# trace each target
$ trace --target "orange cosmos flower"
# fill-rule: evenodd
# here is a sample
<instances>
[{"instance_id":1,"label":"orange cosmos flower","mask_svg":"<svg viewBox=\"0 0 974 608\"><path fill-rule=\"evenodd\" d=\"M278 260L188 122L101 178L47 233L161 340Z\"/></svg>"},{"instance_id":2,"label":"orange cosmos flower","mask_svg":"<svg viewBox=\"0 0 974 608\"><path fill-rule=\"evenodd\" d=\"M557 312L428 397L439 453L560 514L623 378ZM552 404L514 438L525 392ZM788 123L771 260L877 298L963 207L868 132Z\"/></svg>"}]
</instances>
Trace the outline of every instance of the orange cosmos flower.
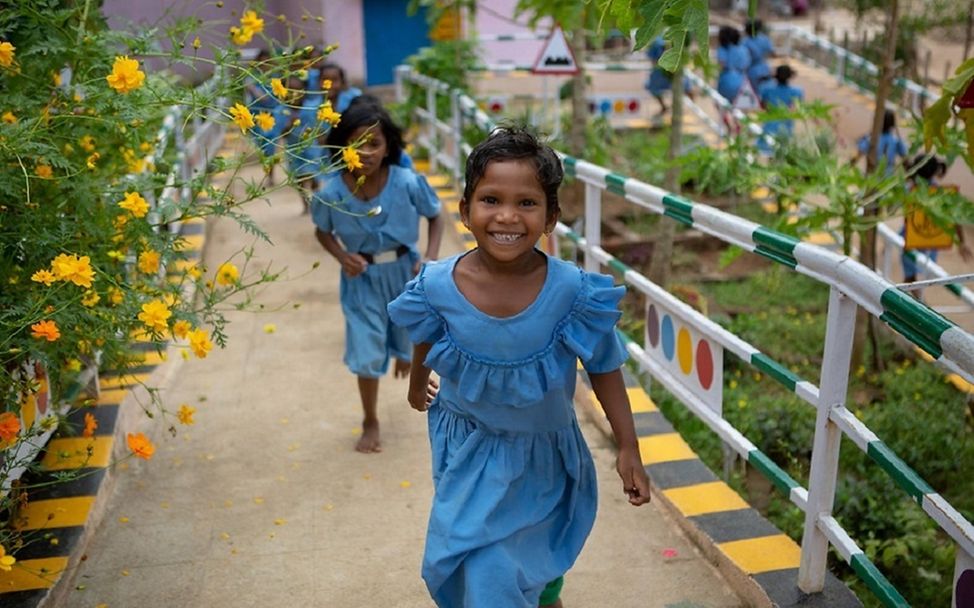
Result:
<instances>
[{"instance_id":1,"label":"orange cosmos flower","mask_svg":"<svg viewBox=\"0 0 974 608\"><path fill-rule=\"evenodd\" d=\"M113 66L112 73L106 77L108 84L119 93L126 94L141 87L145 79L145 74L140 70L138 61L134 59L130 59L126 56L116 56Z\"/></svg>"},{"instance_id":2,"label":"orange cosmos flower","mask_svg":"<svg viewBox=\"0 0 974 608\"><path fill-rule=\"evenodd\" d=\"M11 412L5 412L0 415L0 438L5 444L14 440L19 435L21 428L20 420L17 415Z\"/></svg>"},{"instance_id":3,"label":"orange cosmos flower","mask_svg":"<svg viewBox=\"0 0 974 608\"><path fill-rule=\"evenodd\" d=\"M31 333L34 338L51 342L53 342L59 339L61 334L56 324L53 320L44 320L31 325Z\"/></svg>"},{"instance_id":4,"label":"orange cosmos flower","mask_svg":"<svg viewBox=\"0 0 974 608\"><path fill-rule=\"evenodd\" d=\"M85 423L84 429L81 435L86 438L90 438L94 436L94 433L98 426L97 420L95 418L91 413L85 413L84 419Z\"/></svg>"},{"instance_id":5,"label":"orange cosmos flower","mask_svg":"<svg viewBox=\"0 0 974 608\"><path fill-rule=\"evenodd\" d=\"M135 456L148 460L154 455L155 447L151 442L143 433L134 434L130 433L127 436L127 444L129 448Z\"/></svg>"}]
</instances>

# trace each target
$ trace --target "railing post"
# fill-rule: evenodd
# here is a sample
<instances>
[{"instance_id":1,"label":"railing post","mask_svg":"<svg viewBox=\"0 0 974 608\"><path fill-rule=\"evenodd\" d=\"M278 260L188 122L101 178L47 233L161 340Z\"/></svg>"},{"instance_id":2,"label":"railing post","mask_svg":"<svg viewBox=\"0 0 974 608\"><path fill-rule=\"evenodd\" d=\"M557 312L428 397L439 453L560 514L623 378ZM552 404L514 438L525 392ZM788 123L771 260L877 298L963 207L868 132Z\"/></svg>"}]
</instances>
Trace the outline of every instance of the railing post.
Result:
<instances>
[{"instance_id":1,"label":"railing post","mask_svg":"<svg viewBox=\"0 0 974 608\"><path fill-rule=\"evenodd\" d=\"M403 65L398 65L394 71L394 76L395 98L397 103L401 103L405 101L404 78L405 74L410 70L409 66Z\"/></svg>"},{"instance_id":2,"label":"railing post","mask_svg":"<svg viewBox=\"0 0 974 608\"><path fill-rule=\"evenodd\" d=\"M805 515L798 586L805 593L819 593L824 589L829 541L818 525L821 515L831 515L834 502L842 430L829 418L833 406L846 403L850 362L855 330L857 305L834 286L830 291L824 352L810 469L808 499Z\"/></svg>"},{"instance_id":3,"label":"railing post","mask_svg":"<svg viewBox=\"0 0 974 608\"><path fill-rule=\"evenodd\" d=\"M437 139L436 112L436 89L435 84L430 83L427 88L427 106L428 118L427 141L429 149L429 161L430 173L434 174L438 171L437 150L438 146L436 144Z\"/></svg>"},{"instance_id":4,"label":"railing post","mask_svg":"<svg viewBox=\"0 0 974 608\"><path fill-rule=\"evenodd\" d=\"M585 181L585 214L584 235L588 246L600 246L601 242L601 189ZM589 272L600 272L600 263L590 252L585 251L585 269Z\"/></svg>"},{"instance_id":5,"label":"railing post","mask_svg":"<svg viewBox=\"0 0 974 608\"><path fill-rule=\"evenodd\" d=\"M459 101L462 91L458 89L452 89L451 94L452 132L454 163L453 172L454 186L457 191L462 190L463 160L462 144L463 140L462 123L462 114Z\"/></svg>"}]
</instances>

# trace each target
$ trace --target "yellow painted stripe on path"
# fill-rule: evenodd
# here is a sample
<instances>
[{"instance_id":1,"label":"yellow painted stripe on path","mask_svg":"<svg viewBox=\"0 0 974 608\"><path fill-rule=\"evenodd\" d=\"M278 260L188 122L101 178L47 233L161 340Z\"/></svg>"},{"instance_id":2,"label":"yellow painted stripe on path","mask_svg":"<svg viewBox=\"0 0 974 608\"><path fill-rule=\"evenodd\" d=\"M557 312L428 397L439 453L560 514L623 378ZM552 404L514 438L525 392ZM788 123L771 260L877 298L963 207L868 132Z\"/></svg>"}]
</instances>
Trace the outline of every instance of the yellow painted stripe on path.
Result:
<instances>
[{"instance_id":1,"label":"yellow painted stripe on path","mask_svg":"<svg viewBox=\"0 0 974 608\"><path fill-rule=\"evenodd\" d=\"M54 439L48 443L44 457L41 463L43 468L49 470L57 470L74 469L84 467L105 467L109 465L113 443L113 436L97 436L92 438L76 437ZM88 455L89 446L92 454Z\"/></svg>"},{"instance_id":2,"label":"yellow painted stripe on path","mask_svg":"<svg viewBox=\"0 0 974 608\"><path fill-rule=\"evenodd\" d=\"M80 526L84 525L95 499L94 495L77 497L32 501L19 513L18 527L23 530L33 530Z\"/></svg>"},{"instance_id":3,"label":"yellow painted stripe on path","mask_svg":"<svg viewBox=\"0 0 974 608\"><path fill-rule=\"evenodd\" d=\"M628 395L633 414L634 413L654 412L659 410L655 404L642 388L638 387L628 387L626 390Z\"/></svg>"},{"instance_id":4,"label":"yellow painted stripe on path","mask_svg":"<svg viewBox=\"0 0 974 608\"><path fill-rule=\"evenodd\" d=\"M686 516L690 516L748 508L747 503L731 488L721 481L717 481L664 490L663 494Z\"/></svg>"},{"instance_id":5,"label":"yellow painted stripe on path","mask_svg":"<svg viewBox=\"0 0 974 608\"><path fill-rule=\"evenodd\" d=\"M459 201L453 201L449 202L443 202L448 212L452 214L459 214Z\"/></svg>"},{"instance_id":6,"label":"yellow painted stripe on path","mask_svg":"<svg viewBox=\"0 0 974 608\"><path fill-rule=\"evenodd\" d=\"M97 405L115 405L120 404L125 395L130 391L127 389L112 389L108 390L101 390Z\"/></svg>"},{"instance_id":7,"label":"yellow painted stripe on path","mask_svg":"<svg viewBox=\"0 0 974 608\"><path fill-rule=\"evenodd\" d=\"M778 570L798 568L800 561L800 547L789 537L783 534L773 536L745 539L717 544L718 548L746 573L751 575Z\"/></svg>"},{"instance_id":8,"label":"yellow painted stripe on path","mask_svg":"<svg viewBox=\"0 0 974 608\"><path fill-rule=\"evenodd\" d=\"M455 221L454 226L458 233L463 234L470 233L466 226L460 221Z\"/></svg>"},{"instance_id":9,"label":"yellow painted stripe on path","mask_svg":"<svg viewBox=\"0 0 974 608\"><path fill-rule=\"evenodd\" d=\"M417 172L424 173L429 170L429 160L414 160L414 167Z\"/></svg>"},{"instance_id":10,"label":"yellow painted stripe on path","mask_svg":"<svg viewBox=\"0 0 974 608\"><path fill-rule=\"evenodd\" d=\"M165 361L164 355L154 351L148 351L137 357L133 360L140 366L147 365L158 365Z\"/></svg>"},{"instance_id":11,"label":"yellow painted stripe on path","mask_svg":"<svg viewBox=\"0 0 974 608\"><path fill-rule=\"evenodd\" d=\"M19 560L9 572L0 571L0 593L8 593L51 588L66 568L68 563L68 557L54 557L39 559Z\"/></svg>"},{"instance_id":12,"label":"yellow painted stripe on path","mask_svg":"<svg viewBox=\"0 0 974 608\"><path fill-rule=\"evenodd\" d=\"M141 373L139 374L123 374L115 376L105 377L100 378L99 384L102 389L113 389L127 387L146 382L152 373Z\"/></svg>"},{"instance_id":13,"label":"yellow painted stripe on path","mask_svg":"<svg viewBox=\"0 0 974 608\"><path fill-rule=\"evenodd\" d=\"M642 464L647 465L658 463L697 459L697 456L677 432L653 435L638 438L639 447L642 458Z\"/></svg>"},{"instance_id":14,"label":"yellow painted stripe on path","mask_svg":"<svg viewBox=\"0 0 974 608\"><path fill-rule=\"evenodd\" d=\"M206 236L202 234L193 234L189 235L181 236L175 241L174 246L176 251L196 251L201 250Z\"/></svg>"},{"instance_id":15,"label":"yellow painted stripe on path","mask_svg":"<svg viewBox=\"0 0 974 608\"><path fill-rule=\"evenodd\" d=\"M428 182L432 187L436 189L445 187L449 185L450 181L449 177L445 175L427 175L426 178Z\"/></svg>"}]
</instances>

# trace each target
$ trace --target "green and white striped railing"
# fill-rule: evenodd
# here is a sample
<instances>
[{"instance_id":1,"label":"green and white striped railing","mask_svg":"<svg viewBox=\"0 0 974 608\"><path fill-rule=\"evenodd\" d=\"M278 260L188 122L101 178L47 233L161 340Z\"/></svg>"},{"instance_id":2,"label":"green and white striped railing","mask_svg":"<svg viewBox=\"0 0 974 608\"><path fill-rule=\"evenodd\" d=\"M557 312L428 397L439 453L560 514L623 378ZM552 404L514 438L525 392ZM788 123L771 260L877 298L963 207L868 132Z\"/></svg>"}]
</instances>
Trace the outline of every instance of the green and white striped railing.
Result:
<instances>
[{"instance_id":1,"label":"green and white striped railing","mask_svg":"<svg viewBox=\"0 0 974 608\"><path fill-rule=\"evenodd\" d=\"M926 352L943 368L974 382L974 337L853 259L702 204L694 202L580 159L562 156L565 172L585 184L584 236L560 224L556 230L585 253L585 267L591 271L606 266L621 274L628 285L667 306L684 322L815 407L817 415L808 489L804 488L653 359L638 344L626 338L627 348L634 358L738 454L763 473L806 514L797 587L810 594L823 590L828 546L832 545L887 607L909 605L832 516L841 435L848 436L917 503L957 545L959 570L974 557L974 526L936 492L845 407L857 308L861 307ZM831 287L820 386L801 378L761 351L685 304L601 248L601 196L607 190L650 212L662 215L806 275ZM423 141L433 158L445 147L439 138L453 138L452 149L467 150L461 131L465 119L488 131L494 124L468 96L402 67L397 72L399 92L408 84L423 86L432 93L432 101L419 116L427 125L423 132L437 135ZM435 94L446 94L455 100L451 125L436 117ZM463 156L447 159L459 185Z\"/></svg>"}]
</instances>

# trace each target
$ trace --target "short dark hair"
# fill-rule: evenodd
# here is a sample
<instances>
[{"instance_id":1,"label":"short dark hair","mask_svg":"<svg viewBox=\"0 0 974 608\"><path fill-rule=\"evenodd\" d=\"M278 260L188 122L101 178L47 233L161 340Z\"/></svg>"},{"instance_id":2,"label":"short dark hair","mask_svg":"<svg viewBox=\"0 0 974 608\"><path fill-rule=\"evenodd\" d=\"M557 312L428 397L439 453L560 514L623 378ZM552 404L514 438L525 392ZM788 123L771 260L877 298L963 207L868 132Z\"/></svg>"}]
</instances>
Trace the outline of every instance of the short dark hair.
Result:
<instances>
[{"instance_id":1,"label":"short dark hair","mask_svg":"<svg viewBox=\"0 0 974 608\"><path fill-rule=\"evenodd\" d=\"M347 146L352 133L362 127L367 127L378 124L386 141L388 153L382 164L389 165L399 165L403 148L403 141L402 130L392 119L388 112L377 98L371 95L362 95L355 98L341 115L340 121L329 132L326 139L326 145L332 147L331 154L332 163L341 160L341 148Z\"/></svg>"},{"instance_id":2,"label":"short dark hair","mask_svg":"<svg viewBox=\"0 0 974 608\"><path fill-rule=\"evenodd\" d=\"M762 19L748 19L745 24L745 30L748 35L752 37L756 36L760 33L764 31L764 25Z\"/></svg>"},{"instance_id":3,"label":"short dark hair","mask_svg":"<svg viewBox=\"0 0 974 608\"><path fill-rule=\"evenodd\" d=\"M783 64L778 66L775 71L775 79L779 84L784 85L788 83L788 82L795 74L794 70L787 64Z\"/></svg>"},{"instance_id":4,"label":"short dark hair","mask_svg":"<svg viewBox=\"0 0 974 608\"><path fill-rule=\"evenodd\" d=\"M921 178L928 182L932 181L934 177L944 174L947 168L947 164L935 156L928 156L925 154L920 154L913 159L910 164L910 169L918 167L913 177Z\"/></svg>"},{"instance_id":5,"label":"short dark hair","mask_svg":"<svg viewBox=\"0 0 974 608\"><path fill-rule=\"evenodd\" d=\"M740 31L731 26L721 26L718 31L718 38L719 46L723 47L735 45L740 42Z\"/></svg>"},{"instance_id":6,"label":"short dark hair","mask_svg":"<svg viewBox=\"0 0 974 608\"><path fill-rule=\"evenodd\" d=\"M338 72L343 82L347 84L347 78L344 69L336 63L330 62L319 66L320 73L323 74L327 70L334 70Z\"/></svg>"},{"instance_id":7,"label":"short dark hair","mask_svg":"<svg viewBox=\"0 0 974 608\"><path fill-rule=\"evenodd\" d=\"M484 140L475 146L467 159L465 170L466 181L463 194L464 204L469 204L476 186L485 174L490 162L527 159L533 162L537 170L537 178L546 198L546 210L549 217L559 211L558 193L564 174L561 162L552 148L541 141L535 133L523 126L517 125L506 125L497 128Z\"/></svg>"},{"instance_id":8,"label":"short dark hair","mask_svg":"<svg viewBox=\"0 0 974 608\"><path fill-rule=\"evenodd\" d=\"M896 126L896 119L895 112L887 108L884 113L882 132L887 133Z\"/></svg>"}]
</instances>

